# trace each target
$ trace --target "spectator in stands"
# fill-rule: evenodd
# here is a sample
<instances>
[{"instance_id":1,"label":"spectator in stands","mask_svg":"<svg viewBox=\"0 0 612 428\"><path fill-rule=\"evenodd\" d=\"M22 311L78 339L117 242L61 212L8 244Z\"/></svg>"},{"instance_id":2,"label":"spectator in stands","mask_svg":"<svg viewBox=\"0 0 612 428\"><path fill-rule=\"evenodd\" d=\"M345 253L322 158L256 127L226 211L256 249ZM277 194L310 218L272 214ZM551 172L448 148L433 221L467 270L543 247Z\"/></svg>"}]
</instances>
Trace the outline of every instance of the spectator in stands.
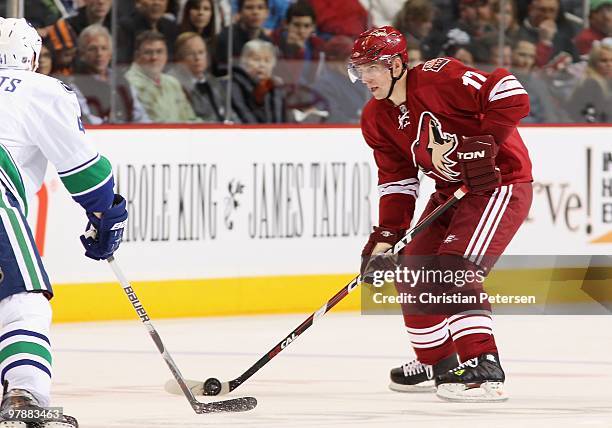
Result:
<instances>
[{"instance_id":1,"label":"spectator in stands","mask_svg":"<svg viewBox=\"0 0 612 428\"><path fill-rule=\"evenodd\" d=\"M112 41L111 36L107 28L99 24L94 24L84 29L78 39L78 45L79 59L76 66L74 75L65 81L75 89L83 115L83 122L91 124L107 123L111 118L111 98L113 73L109 66L112 55ZM150 122L144 109L137 99L127 80L119 72L116 76L116 100L113 121L119 123L128 122Z\"/></svg>"},{"instance_id":2,"label":"spectator in stands","mask_svg":"<svg viewBox=\"0 0 612 428\"><path fill-rule=\"evenodd\" d=\"M557 100L555 100L550 91L546 82L536 70L535 64L536 54L536 45L529 40L517 40L514 45L512 51L512 64L510 70L514 76L518 79L530 95L530 110L529 115L522 120L522 123L558 123L567 121L566 115L562 111Z\"/></svg>"},{"instance_id":3,"label":"spectator in stands","mask_svg":"<svg viewBox=\"0 0 612 428\"><path fill-rule=\"evenodd\" d=\"M157 31L163 35L166 42L167 54L172 60L173 54L174 43L178 34L178 27L175 21L165 16L168 6L168 0L136 0L136 10L130 15L119 20L117 39L118 47L117 58L119 63L127 63L133 60L135 49L135 41L138 35L143 32L149 30Z\"/></svg>"},{"instance_id":4,"label":"spectator in stands","mask_svg":"<svg viewBox=\"0 0 612 428\"><path fill-rule=\"evenodd\" d=\"M510 44L515 44L518 39L520 27L518 22L517 9L515 0L490 0L489 4L490 4L492 14L491 23L493 35L497 36L501 28L503 28L505 32L505 38L508 40Z\"/></svg>"},{"instance_id":5,"label":"spectator in stands","mask_svg":"<svg viewBox=\"0 0 612 428\"><path fill-rule=\"evenodd\" d=\"M591 49L593 42L597 40L601 40L607 37L612 37L612 0L590 0L590 4L589 27L582 30L576 37L575 42L577 48L580 55L588 55Z\"/></svg>"},{"instance_id":6,"label":"spectator in stands","mask_svg":"<svg viewBox=\"0 0 612 428\"><path fill-rule=\"evenodd\" d=\"M276 62L276 48L272 43L261 40L251 40L244 45L239 67L235 67L232 82L232 107L239 120L244 123L282 123L286 121L285 95L280 81L273 76L273 72Z\"/></svg>"},{"instance_id":7,"label":"spectator in stands","mask_svg":"<svg viewBox=\"0 0 612 428\"><path fill-rule=\"evenodd\" d=\"M316 16L314 11L307 0L299 0L290 6L287 12L286 23L286 28L282 28L275 31L272 37L275 44L279 49L279 56L280 62L277 72L285 81L293 83L300 81L309 82L313 79L322 50L324 41L315 34L316 26Z\"/></svg>"},{"instance_id":8,"label":"spectator in stands","mask_svg":"<svg viewBox=\"0 0 612 428\"><path fill-rule=\"evenodd\" d=\"M46 40L53 53L53 66L52 75L56 77L67 76L71 75L74 70L74 65L76 58L77 51L76 42L76 35L73 30L64 19L60 19L55 24L50 27Z\"/></svg>"},{"instance_id":9,"label":"spectator in stands","mask_svg":"<svg viewBox=\"0 0 612 428\"><path fill-rule=\"evenodd\" d=\"M585 122L592 123L599 122L612 123L612 43L608 42L609 38L602 41L594 41L589 57L588 66L583 81L578 85L567 104L569 113L576 122Z\"/></svg>"},{"instance_id":10,"label":"spectator in stands","mask_svg":"<svg viewBox=\"0 0 612 428\"><path fill-rule=\"evenodd\" d=\"M269 11L268 16L263 26L266 35L271 36L272 33L281 27L287 13L288 7L296 0L268 0L268 7ZM239 0L231 0L231 9L234 14L239 14Z\"/></svg>"},{"instance_id":11,"label":"spectator in stands","mask_svg":"<svg viewBox=\"0 0 612 428\"><path fill-rule=\"evenodd\" d=\"M436 53L432 52L432 48L429 43L428 37L432 29L433 21L435 12L434 8L429 0L410 0L405 2L393 21L393 26L404 34L408 43L415 43L419 45L422 52L425 52L427 57L436 56Z\"/></svg>"},{"instance_id":12,"label":"spectator in stands","mask_svg":"<svg viewBox=\"0 0 612 428\"><path fill-rule=\"evenodd\" d=\"M207 44L208 51L212 52L215 46L217 33L216 28L216 8L213 0L187 0L184 7L179 29L179 33L192 32L199 34ZM213 57L210 54L209 58Z\"/></svg>"},{"instance_id":13,"label":"spectator in stands","mask_svg":"<svg viewBox=\"0 0 612 428\"><path fill-rule=\"evenodd\" d=\"M43 43L41 47L40 55L39 60L39 66L37 70L38 73L46 75L50 75L52 71L53 63L52 51L48 47L47 43Z\"/></svg>"},{"instance_id":14,"label":"spectator in stands","mask_svg":"<svg viewBox=\"0 0 612 428\"><path fill-rule=\"evenodd\" d=\"M62 18L62 14L61 11L54 2L46 0L28 0L24 8L24 16L37 30L41 37L46 37L48 32L52 25Z\"/></svg>"},{"instance_id":15,"label":"spectator in stands","mask_svg":"<svg viewBox=\"0 0 612 428\"><path fill-rule=\"evenodd\" d=\"M135 59L125 77L136 92L137 98L144 107L150 119L156 122L178 122L199 121L177 79L162 72L167 63L168 55L165 37L161 33L149 30L139 34L135 42Z\"/></svg>"},{"instance_id":16,"label":"spectator in stands","mask_svg":"<svg viewBox=\"0 0 612 428\"><path fill-rule=\"evenodd\" d=\"M419 46L408 43L408 68L411 69L416 66L424 62L422 52Z\"/></svg>"},{"instance_id":17,"label":"spectator in stands","mask_svg":"<svg viewBox=\"0 0 612 428\"><path fill-rule=\"evenodd\" d=\"M264 31L263 25L267 18L269 13L268 4L268 0L239 0L238 5L240 13L238 22L228 27L223 28L218 37L216 52L216 61L214 64L215 74L222 75L227 72L229 41L229 32L233 31L233 39L232 56L236 57L240 56L244 46L249 41L258 39L265 41L271 41Z\"/></svg>"},{"instance_id":18,"label":"spectator in stands","mask_svg":"<svg viewBox=\"0 0 612 428\"><path fill-rule=\"evenodd\" d=\"M464 64L471 67L475 67L474 57L468 45L460 44L452 44L446 48L444 52L444 56L453 57L460 61Z\"/></svg>"},{"instance_id":19,"label":"spectator in stands","mask_svg":"<svg viewBox=\"0 0 612 428\"><path fill-rule=\"evenodd\" d=\"M369 12L370 18L370 27L390 26L403 5L402 0L360 0L361 5ZM409 1L411 0L405 0L404 4Z\"/></svg>"},{"instance_id":20,"label":"spectator in stands","mask_svg":"<svg viewBox=\"0 0 612 428\"><path fill-rule=\"evenodd\" d=\"M103 24L110 32L111 28L111 12L112 0L85 0L85 5L77 9L76 15L66 18L66 20L75 32L77 36L88 26L94 24Z\"/></svg>"},{"instance_id":21,"label":"spectator in stands","mask_svg":"<svg viewBox=\"0 0 612 428\"><path fill-rule=\"evenodd\" d=\"M442 30L433 32L431 42L433 51L436 52L441 49L445 51L454 45L459 45L468 48L474 60L478 63L486 63L489 57L489 50L487 45L481 41L490 35L493 30L491 23L491 10L487 0L459 0L458 7L458 18L456 22L450 24L450 27ZM426 55L427 58L432 55Z\"/></svg>"},{"instance_id":22,"label":"spectator in stands","mask_svg":"<svg viewBox=\"0 0 612 428\"><path fill-rule=\"evenodd\" d=\"M542 67L554 59L559 53L564 52L572 56L574 61L578 60L578 54L573 42L573 40L577 33L578 28L576 24L568 20L560 10L560 5L559 0L532 0L528 7L528 14L522 24L519 34L519 38L529 40L537 46L536 66Z\"/></svg>"},{"instance_id":23,"label":"spectator in stands","mask_svg":"<svg viewBox=\"0 0 612 428\"><path fill-rule=\"evenodd\" d=\"M500 50L499 38L495 36L483 39L482 42L489 48L489 56L486 63L489 66L480 66L485 70L492 70L496 68L509 68L511 64L512 51L512 47L509 41L505 40Z\"/></svg>"},{"instance_id":24,"label":"spectator in stands","mask_svg":"<svg viewBox=\"0 0 612 428\"><path fill-rule=\"evenodd\" d=\"M318 32L326 39L334 35L344 35L355 38L362 32L368 28L368 14L366 9L360 4L359 0L344 0L340 1L320 0L309 0L316 14Z\"/></svg>"},{"instance_id":25,"label":"spectator in stands","mask_svg":"<svg viewBox=\"0 0 612 428\"><path fill-rule=\"evenodd\" d=\"M369 97L367 89L363 84L351 83L347 76L347 61L351 54L353 39L346 36L333 36L325 45L326 64L321 74L313 86L314 90L325 99L328 113L327 123L359 123L362 109Z\"/></svg>"},{"instance_id":26,"label":"spectator in stands","mask_svg":"<svg viewBox=\"0 0 612 428\"><path fill-rule=\"evenodd\" d=\"M176 42L175 50L176 63L169 73L179 81L188 97L197 116L207 122L223 122L225 118L225 93L220 83L209 72L209 56L207 50L207 46L199 33L187 32L179 35Z\"/></svg>"}]
</instances>

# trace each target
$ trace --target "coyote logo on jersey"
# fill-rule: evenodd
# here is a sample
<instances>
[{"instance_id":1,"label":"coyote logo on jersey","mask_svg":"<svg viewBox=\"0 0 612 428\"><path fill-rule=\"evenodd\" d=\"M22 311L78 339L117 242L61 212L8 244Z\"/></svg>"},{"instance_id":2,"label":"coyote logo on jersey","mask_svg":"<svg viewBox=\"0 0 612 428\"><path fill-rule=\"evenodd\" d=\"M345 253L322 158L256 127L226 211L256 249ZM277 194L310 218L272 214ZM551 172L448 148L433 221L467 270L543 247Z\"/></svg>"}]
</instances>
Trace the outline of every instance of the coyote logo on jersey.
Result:
<instances>
[{"instance_id":1,"label":"coyote logo on jersey","mask_svg":"<svg viewBox=\"0 0 612 428\"><path fill-rule=\"evenodd\" d=\"M431 173L447 181L459 181L459 173L451 169L457 164L448 157L457 148L457 136L454 134L445 133L442 129L441 123L431 112L425 111L420 116L416 139L414 141L411 148L415 165L418 165L424 169L426 173Z\"/></svg>"}]
</instances>

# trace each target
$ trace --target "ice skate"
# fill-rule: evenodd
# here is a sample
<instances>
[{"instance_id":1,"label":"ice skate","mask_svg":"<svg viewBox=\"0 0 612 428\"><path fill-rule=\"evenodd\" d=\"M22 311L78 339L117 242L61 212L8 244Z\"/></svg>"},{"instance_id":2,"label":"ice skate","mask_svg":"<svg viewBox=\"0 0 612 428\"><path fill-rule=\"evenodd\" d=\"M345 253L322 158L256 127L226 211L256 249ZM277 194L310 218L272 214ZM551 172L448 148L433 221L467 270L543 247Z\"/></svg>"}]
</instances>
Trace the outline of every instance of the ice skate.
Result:
<instances>
[{"instance_id":1,"label":"ice skate","mask_svg":"<svg viewBox=\"0 0 612 428\"><path fill-rule=\"evenodd\" d=\"M436 377L435 381L437 388L437 396L442 399L449 401L460 402L491 402L504 401L509 398L504 391L505 374L500 364L499 359L497 354L487 353L471 359L451 370Z\"/></svg>"},{"instance_id":2,"label":"ice skate","mask_svg":"<svg viewBox=\"0 0 612 428\"><path fill-rule=\"evenodd\" d=\"M391 380L389 387L391 390L399 392L431 392L435 391L435 384L434 380L435 376L439 375L457 366L458 362L457 355L453 354L434 365L430 365L424 364L415 359L397 368L392 369L390 373Z\"/></svg>"},{"instance_id":3,"label":"ice skate","mask_svg":"<svg viewBox=\"0 0 612 428\"><path fill-rule=\"evenodd\" d=\"M40 407L37 401L32 394L25 390L19 389L13 389L4 394L0 408L0 428L78 428L78 423L75 418L67 415L61 415L57 418L46 418L36 419L29 417L33 414L47 413L44 408Z\"/></svg>"}]
</instances>

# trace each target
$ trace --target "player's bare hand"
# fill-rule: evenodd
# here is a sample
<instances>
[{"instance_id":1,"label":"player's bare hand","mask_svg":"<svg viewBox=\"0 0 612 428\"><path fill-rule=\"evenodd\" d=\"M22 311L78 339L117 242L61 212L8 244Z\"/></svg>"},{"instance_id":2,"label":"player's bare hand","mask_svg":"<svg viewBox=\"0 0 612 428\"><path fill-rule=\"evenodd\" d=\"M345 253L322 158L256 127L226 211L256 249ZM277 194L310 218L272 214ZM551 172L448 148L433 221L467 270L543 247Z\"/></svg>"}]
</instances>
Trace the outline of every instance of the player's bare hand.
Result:
<instances>
[{"instance_id":1,"label":"player's bare hand","mask_svg":"<svg viewBox=\"0 0 612 428\"><path fill-rule=\"evenodd\" d=\"M557 32L557 25L554 20L543 20L538 27L539 35L539 41L544 42L551 43Z\"/></svg>"}]
</instances>

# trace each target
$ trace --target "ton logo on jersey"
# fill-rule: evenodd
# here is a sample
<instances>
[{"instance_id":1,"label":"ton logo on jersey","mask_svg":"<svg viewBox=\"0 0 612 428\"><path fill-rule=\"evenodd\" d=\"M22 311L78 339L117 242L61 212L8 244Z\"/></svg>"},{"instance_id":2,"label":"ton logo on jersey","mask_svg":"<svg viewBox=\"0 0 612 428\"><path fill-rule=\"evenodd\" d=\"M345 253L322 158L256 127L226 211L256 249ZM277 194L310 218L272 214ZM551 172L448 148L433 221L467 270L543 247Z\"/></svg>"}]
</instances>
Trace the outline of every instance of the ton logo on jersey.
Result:
<instances>
[{"instance_id":1,"label":"ton logo on jersey","mask_svg":"<svg viewBox=\"0 0 612 428\"><path fill-rule=\"evenodd\" d=\"M443 131L440 121L430 112L426 111L421 114L417 131L417 135L413 143L411 148L415 165L419 165L428 174L432 174L446 181L456 182L460 180L458 172L451 169L457 164L448 157L457 148L457 136Z\"/></svg>"}]
</instances>

